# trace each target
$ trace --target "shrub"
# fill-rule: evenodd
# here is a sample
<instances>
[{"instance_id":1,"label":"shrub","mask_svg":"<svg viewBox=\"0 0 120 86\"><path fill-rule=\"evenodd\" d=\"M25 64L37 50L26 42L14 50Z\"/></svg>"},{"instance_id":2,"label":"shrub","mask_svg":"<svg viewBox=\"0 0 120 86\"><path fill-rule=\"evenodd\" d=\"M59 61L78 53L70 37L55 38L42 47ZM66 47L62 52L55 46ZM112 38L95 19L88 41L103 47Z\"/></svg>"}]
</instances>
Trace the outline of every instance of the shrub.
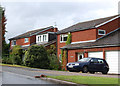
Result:
<instances>
[{"instance_id":1,"label":"shrub","mask_svg":"<svg viewBox=\"0 0 120 86\"><path fill-rule=\"evenodd\" d=\"M12 59L12 57L2 57L2 63L7 64L13 64Z\"/></svg>"},{"instance_id":2,"label":"shrub","mask_svg":"<svg viewBox=\"0 0 120 86\"><path fill-rule=\"evenodd\" d=\"M49 69L60 70L61 68L60 62L59 61L56 55L52 54L54 55L50 55L49 58L50 63L49 68Z\"/></svg>"},{"instance_id":3,"label":"shrub","mask_svg":"<svg viewBox=\"0 0 120 86\"><path fill-rule=\"evenodd\" d=\"M21 65L23 62L22 61L24 53L23 52L22 48L19 46L17 45L13 47L11 55L12 57L13 64Z\"/></svg>"},{"instance_id":4,"label":"shrub","mask_svg":"<svg viewBox=\"0 0 120 86\"><path fill-rule=\"evenodd\" d=\"M41 45L41 46L34 45L32 46L28 49L29 50L25 52L24 66L25 65L26 66L38 68L46 68L44 69L49 68L49 60L47 54L47 52L44 46Z\"/></svg>"}]
</instances>

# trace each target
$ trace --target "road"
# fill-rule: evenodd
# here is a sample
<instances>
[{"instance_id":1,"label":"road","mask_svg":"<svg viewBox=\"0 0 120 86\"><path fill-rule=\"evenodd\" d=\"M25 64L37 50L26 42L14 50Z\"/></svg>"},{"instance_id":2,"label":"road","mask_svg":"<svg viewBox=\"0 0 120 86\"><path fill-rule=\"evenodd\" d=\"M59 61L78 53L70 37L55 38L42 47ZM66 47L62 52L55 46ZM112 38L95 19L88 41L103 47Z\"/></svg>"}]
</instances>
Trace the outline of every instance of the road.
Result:
<instances>
[{"instance_id":1,"label":"road","mask_svg":"<svg viewBox=\"0 0 120 86\"><path fill-rule=\"evenodd\" d=\"M119 78L120 78L118 75L106 75L99 73L94 74L86 73L81 73L79 72L80 73L76 72L60 71L51 70L37 69L25 68L21 68L11 67L3 66L2 69L4 71L10 72L23 75L30 76L32 77L37 76L43 74L48 76L52 76L65 75L69 75L67 76L71 75L69 76L74 75L80 76L78 75L83 76L90 76L103 77Z\"/></svg>"},{"instance_id":2,"label":"road","mask_svg":"<svg viewBox=\"0 0 120 86\"><path fill-rule=\"evenodd\" d=\"M18 74L7 72L2 72L2 84L54 84L54 83L46 81L45 81L31 77Z\"/></svg>"}]
</instances>

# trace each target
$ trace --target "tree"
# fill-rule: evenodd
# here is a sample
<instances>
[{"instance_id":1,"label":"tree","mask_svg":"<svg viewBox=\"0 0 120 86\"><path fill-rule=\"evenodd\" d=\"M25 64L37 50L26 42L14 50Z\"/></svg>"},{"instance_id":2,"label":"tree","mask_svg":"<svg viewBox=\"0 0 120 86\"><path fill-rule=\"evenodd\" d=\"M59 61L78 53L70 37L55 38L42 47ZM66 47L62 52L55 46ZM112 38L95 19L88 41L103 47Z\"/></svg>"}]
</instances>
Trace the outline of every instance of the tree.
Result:
<instances>
[{"instance_id":1,"label":"tree","mask_svg":"<svg viewBox=\"0 0 120 86\"><path fill-rule=\"evenodd\" d=\"M26 66L38 68L45 68L43 69L49 68L49 60L47 54L47 52L44 46L41 45L41 46L34 45L32 46L28 49L29 50L25 52L24 66L25 65Z\"/></svg>"},{"instance_id":2,"label":"tree","mask_svg":"<svg viewBox=\"0 0 120 86\"><path fill-rule=\"evenodd\" d=\"M5 38L5 32L7 32L6 29L6 27L5 27L7 19L6 20L5 13L5 9L4 8L0 6L0 14L1 22L1 26L0 24L2 31L2 44L1 42L2 46L2 56L5 56L9 54L9 44L6 43Z\"/></svg>"}]
</instances>

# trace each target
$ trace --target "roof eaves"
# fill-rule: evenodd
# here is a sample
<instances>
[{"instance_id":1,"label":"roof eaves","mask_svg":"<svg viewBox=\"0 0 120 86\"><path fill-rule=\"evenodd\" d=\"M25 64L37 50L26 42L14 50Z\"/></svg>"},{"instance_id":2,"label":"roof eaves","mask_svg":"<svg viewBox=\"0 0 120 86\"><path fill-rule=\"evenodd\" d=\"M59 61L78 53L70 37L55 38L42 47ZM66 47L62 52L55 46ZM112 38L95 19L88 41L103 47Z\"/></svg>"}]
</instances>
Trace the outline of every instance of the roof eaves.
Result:
<instances>
[{"instance_id":1,"label":"roof eaves","mask_svg":"<svg viewBox=\"0 0 120 86\"><path fill-rule=\"evenodd\" d=\"M100 45L88 46L79 47L75 47L63 48L65 47L59 49L69 49L67 50L72 49L70 50L78 49L82 49L95 48L108 47L113 47L120 46L120 44L111 44L107 45Z\"/></svg>"}]
</instances>

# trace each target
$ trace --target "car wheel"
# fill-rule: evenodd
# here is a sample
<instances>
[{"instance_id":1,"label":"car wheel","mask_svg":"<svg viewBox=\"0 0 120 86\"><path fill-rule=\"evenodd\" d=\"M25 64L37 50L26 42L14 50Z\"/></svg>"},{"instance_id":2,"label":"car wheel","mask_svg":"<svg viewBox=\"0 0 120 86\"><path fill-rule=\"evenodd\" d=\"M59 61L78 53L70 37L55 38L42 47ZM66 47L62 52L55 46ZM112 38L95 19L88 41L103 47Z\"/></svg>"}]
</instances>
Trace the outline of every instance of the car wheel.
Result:
<instances>
[{"instance_id":1,"label":"car wheel","mask_svg":"<svg viewBox=\"0 0 120 86\"><path fill-rule=\"evenodd\" d=\"M88 67L86 66L84 66L82 72L83 73L87 73L88 71Z\"/></svg>"},{"instance_id":2,"label":"car wheel","mask_svg":"<svg viewBox=\"0 0 120 86\"><path fill-rule=\"evenodd\" d=\"M102 74L107 74L108 72L107 68L105 68L103 72L102 70Z\"/></svg>"},{"instance_id":3,"label":"car wheel","mask_svg":"<svg viewBox=\"0 0 120 86\"><path fill-rule=\"evenodd\" d=\"M96 72L90 71L91 74L94 74Z\"/></svg>"}]
</instances>

